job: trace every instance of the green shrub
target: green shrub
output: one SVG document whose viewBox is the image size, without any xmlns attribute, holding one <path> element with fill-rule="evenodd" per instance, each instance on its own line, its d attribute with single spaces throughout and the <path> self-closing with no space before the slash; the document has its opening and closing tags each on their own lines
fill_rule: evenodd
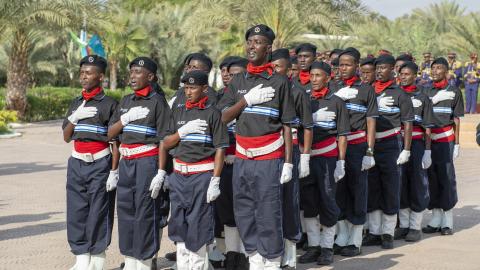
<svg viewBox="0 0 480 270">
<path fill-rule="evenodd" d="M 0 110 L 0 134 L 8 133 L 9 132 L 8 125 L 9 123 L 18 121 L 17 120 L 17 113 L 14 111 L 4 110 Z"/>
</svg>

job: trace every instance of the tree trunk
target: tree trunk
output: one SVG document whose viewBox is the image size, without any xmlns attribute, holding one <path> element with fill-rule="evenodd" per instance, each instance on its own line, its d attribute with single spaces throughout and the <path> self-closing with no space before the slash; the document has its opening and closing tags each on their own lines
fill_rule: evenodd
<svg viewBox="0 0 480 270">
<path fill-rule="evenodd" d="M 110 65 L 109 63 L 110 73 L 110 89 L 112 90 L 116 90 L 117 86 L 117 61 L 114 59 L 110 59 Z"/>
<path fill-rule="evenodd" d="M 12 44 L 11 54 L 10 52 L 7 74 L 6 109 L 17 111 L 19 118 L 24 118 L 27 105 L 26 91 L 28 84 L 28 53 L 29 43 L 27 33 L 22 29 L 20 29 L 15 32 Z"/>
</svg>

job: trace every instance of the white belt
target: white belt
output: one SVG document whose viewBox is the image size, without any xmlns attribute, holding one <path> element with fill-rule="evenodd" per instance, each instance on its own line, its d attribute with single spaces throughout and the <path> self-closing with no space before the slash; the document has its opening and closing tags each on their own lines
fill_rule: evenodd
<svg viewBox="0 0 480 270">
<path fill-rule="evenodd" d="M 399 133 L 401 129 L 402 128 L 398 127 L 396 128 L 395 128 L 381 132 L 376 132 L 375 138 L 378 139 L 380 139 L 388 137 Z"/>
<path fill-rule="evenodd" d="M 412 137 L 415 136 L 420 136 L 424 134 L 423 132 L 416 131 L 412 131 Z M 401 131 L 402 136 L 404 136 L 404 130 Z"/>
<path fill-rule="evenodd" d="M 443 138 L 448 137 L 454 134 L 454 130 L 452 129 L 449 130 L 438 134 L 436 134 L 432 133 L 431 135 L 431 139 L 435 141 Z"/>
<path fill-rule="evenodd" d="M 133 148 L 120 147 L 119 150 L 120 154 L 124 157 L 128 157 L 139 154 L 147 152 L 152 150 L 158 147 L 156 144 L 146 144 L 148 145 L 144 145 Z"/>
<path fill-rule="evenodd" d="M 90 153 L 80 153 L 76 151 L 73 148 L 72 153 L 72 157 L 82 160 L 86 162 L 92 162 L 96 160 L 100 159 L 110 154 L 110 148 L 108 147 L 94 154 Z"/>
<path fill-rule="evenodd" d="M 214 162 L 202 164 L 193 165 L 189 165 L 180 163 L 177 163 L 174 159 L 174 168 L 175 170 L 180 172 L 183 174 L 192 173 L 197 172 L 210 171 L 214 169 Z"/>
<path fill-rule="evenodd" d="M 280 137 L 275 141 L 270 144 L 267 145 L 262 147 L 245 149 L 237 143 L 236 144 L 236 151 L 237 151 L 241 154 L 247 156 L 248 158 L 252 158 L 258 156 L 265 155 L 270 153 L 273 152 L 279 148 L 284 145 L 284 140 L 282 135 L 280 135 Z"/>
<path fill-rule="evenodd" d="M 292 133 L 292 138 L 293 140 L 297 140 L 298 138 L 298 136 L 296 132 L 294 133 Z"/>
<path fill-rule="evenodd" d="M 347 141 L 350 141 L 365 137 L 366 136 L 366 132 L 364 131 L 354 134 L 350 135 L 347 135 Z"/>
<path fill-rule="evenodd" d="M 324 154 L 329 152 L 337 148 L 337 143 L 336 141 L 331 144 L 327 146 L 317 149 L 313 149 L 311 150 L 311 154 L 312 156 L 316 156 Z"/>
</svg>

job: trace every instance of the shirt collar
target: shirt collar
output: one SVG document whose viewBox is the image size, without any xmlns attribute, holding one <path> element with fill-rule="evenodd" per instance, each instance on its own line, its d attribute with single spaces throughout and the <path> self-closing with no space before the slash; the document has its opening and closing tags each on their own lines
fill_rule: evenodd
<svg viewBox="0 0 480 270">
<path fill-rule="evenodd" d="M 144 99 L 146 100 L 151 98 L 152 97 L 158 93 L 152 88 L 152 89 L 148 95 L 144 97 L 142 96 L 137 96 L 133 93 L 131 96 L 132 101 L 133 100 Z"/>
</svg>

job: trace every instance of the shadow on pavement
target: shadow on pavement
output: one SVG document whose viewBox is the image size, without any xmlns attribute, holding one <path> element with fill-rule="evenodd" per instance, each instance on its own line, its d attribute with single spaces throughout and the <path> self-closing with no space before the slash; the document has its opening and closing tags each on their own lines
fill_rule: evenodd
<svg viewBox="0 0 480 270">
<path fill-rule="evenodd" d="M 43 234 L 60 231 L 66 229 L 66 222 L 54 222 L 52 223 L 47 223 L 35 225 L 30 225 L 17 228 L 10 229 L 4 230 L 0 230 L 0 241 L 15 239 Z"/>
<path fill-rule="evenodd" d="M 66 166 L 58 164 L 39 164 L 35 162 L 30 162 L 32 163 L 13 163 L 1 164 L 0 169 L 0 176 L 21 174 L 39 172 L 48 171 L 65 170 Z"/>
<path fill-rule="evenodd" d="M 63 213 L 61 212 L 46 212 L 48 213 L 34 214 L 13 215 L 9 216 L 1 216 L 0 219 L 0 225 L 3 225 L 13 223 L 32 222 L 44 220 L 48 219 L 53 215 Z"/>
</svg>

